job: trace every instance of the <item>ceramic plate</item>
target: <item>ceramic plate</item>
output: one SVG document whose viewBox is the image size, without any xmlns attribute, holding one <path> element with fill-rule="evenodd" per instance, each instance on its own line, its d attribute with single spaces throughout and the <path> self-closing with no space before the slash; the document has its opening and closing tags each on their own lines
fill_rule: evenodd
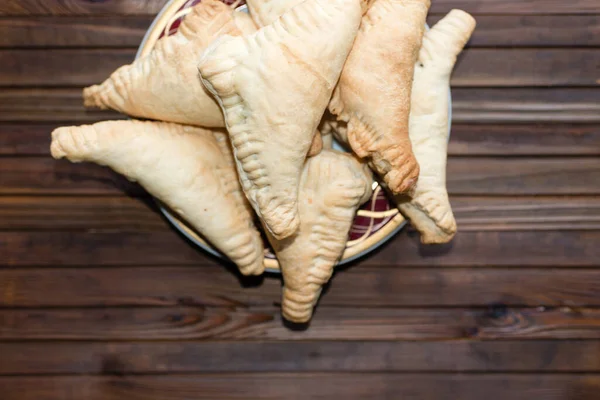
<svg viewBox="0 0 600 400">
<path fill-rule="evenodd" d="M 359 210 L 351 228 L 346 249 L 338 265 L 342 265 L 350 262 L 371 252 L 389 240 L 406 225 L 406 221 L 389 200 L 378 184 L 374 182 L 374 189 L 373 196 Z M 201 2 L 201 0 L 170 0 L 157 16 L 146 34 L 139 48 L 136 58 L 145 56 L 153 49 L 156 43 L 162 36 L 175 34 L 181 21 L 187 13 L 189 8 Z M 222 259 L 227 259 L 175 214 L 159 202 L 160 210 L 170 222 L 177 229 L 196 245 L 206 251 Z M 279 272 L 279 266 L 276 258 L 266 242 L 265 245 L 265 269 L 270 272 Z M 248 12 L 242 0 L 238 6 L 238 12 Z M 221 0 L 228 5 L 236 2 L 231 0 Z M 339 143 L 334 143 L 335 148 L 343 150 Z M 451 101 L 449 118 L 451 123 Z"/>
</svg>

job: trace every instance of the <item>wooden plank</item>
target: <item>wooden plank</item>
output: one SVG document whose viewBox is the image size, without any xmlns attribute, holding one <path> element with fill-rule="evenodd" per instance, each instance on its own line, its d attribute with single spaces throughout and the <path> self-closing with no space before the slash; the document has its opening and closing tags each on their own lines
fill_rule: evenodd
<svg viewBox="0 0 600 400">
<path fill-rule="evenodd" d="M 598 69 L 600 62 L 600 52 L 593 49 L 466 49 L 459 58 L 451 82 L 453 86 L 474 87 L 479 86 L 496 87 L 519 86 L 596 86 L 600 84 Z M 573 70 L 577 70 L 578 74 L 573 74 Z"/>
<path fill-rule="evenodd" d="M 597 229 L 597 214 L 600 201 L 599 197 L 512 197 L 507 198 L 495 197 L 452 197 L 453 210 L 461 231 L 508 230 L 560 230 L 583 229 Z"/>
<path fill-rule="evenodd" d="M 125 118 L 121 114 L 111 111 L 104 111 L 84 108 L 81 88 L 73 89 L 8 89 L 0 91 L 0 121 L 9 122 L 42 122 L 55 121 L 54 127 L 69 122 L 73 125 L 91 123 L 103 120 Z"/>
<path fill-rule="evenodd" d="M 514 155 L 525 156 L 536 155 L 551 156 L 600 155 L 600 124 L 558 124 L 554 123 L 538 124 L 477 124 L 455 123 L 452 127 L 452 133 L 448 151 L 450 155 L 468 156 L 483 155 L 493 156 Z M 0 124 L 0 155 L 9 156 L 18 156 L 49 155 L 50 132 L 61 125 L 77 125 L 81 122 L 64 122 L 33 124 Z"/>
<path fill-rule="evenodd" d="M 567 47 L 576 46 L 580 47 L 600 45 L 600 19 L 598 15 L 475 15 L 477 22 L 477 27 L 467 47 L 556 47 L 563 46 Z M 430 14 L 427 21 L 431 27 L 446 14 Z M 434 7 L 438 3 L 434 0 Z"/>
<path fill-rule="evenodd" d="M 574 48 L 566 49 L 509 49 L 467 49 L 461 56 L 452 80 L 453 86 L 466 87 L 486 86 L 491 87 L 536 86 L 599 86 L 597 68 L 600 63 L 600 52 L 593 49 Z M 45 50 L 0 50 L 0 85 L 9 86 L 80 86 L 100 82 L 109 76 L 111 72 L 120 66 L 131 62 L 136 54 L 134 49 L 58 49 L 50 52 Z M 571 73 L 575 68 L 578 74 Z"/>
<path fill-rule="evenodd" d="M 600 122 L 600 106 L 597 101 L 600 95 L 600 91 L 595 88 L 471 88 L 462 88 L 453 86 L 452 91 L 453 123 L 496 123 L 504 125 L 515 123 L 560 123 L 594 123 Z"/>
<path fill-rule="evenodd" d="M 52 340 L 68 340 L 72 341 L 93 340 L 133 340 L 138 341 L 155 340 L 284 340 L 288 341 L 319 340 L 412 340 L 505 339 L 600 339 L 600 310 L 594 309 L 564 307 L 559 309 L 541 307 L 520 309 L 500 306 L 487 309 L 407 309 L 399 308 L 319 307 L 313 317 L 309 329 L 291 329 L 281 320 L 279 307 L 194 307 L 61 309 L 0 310 L 0 341 Z"/>
<path fill-rule="evenodd" d="M 110 73 L 122 65 L 129 64 L 135 59 L 135 49 L 84 49 L 54 50 L 50 51 L 49 50 L 0 50 L 0 85 L 7 86 L 82 86 L 100 82 L 108 77 Z"/>
<path fill-rule="evenodd" d="M 452 87 L 453 105 L 453 124 L 475 123 L 498 124 L 504 125 L 517 123 L 564 123 L 600 123 L 600 106 L 597 101 L 600 96 L 600 91 L 596 88 L 468 88 Z M 109 111 L 88 110 L 84 109 L 80 88 L 60 89 L 39 88 L 29 89 L 5 89 L 0 92 L 0 122 L 23 122 L 27 123 L 55 121 L 56 125 L 89 123 L 109 119 L 124 118 L 121 114 Z"/>
<path fill-rule="evenodd" d="M 600 192 L 600 159 L 596 157 L 560 158 L 515 158 L 511 159 L 498 157 L 474 158 L 465 157 L 455 158 L 450 157 L 448 161 L 447 172 L 447 184 L 449 193 L 456 195 L 551 195 L 561 195 L 596 194 Z"/>
<path fill-rule="evenodd" d="M 21 15 L 32 16 L 55 15 L 87 15 L 91 14 L 96 15 L 154 15 L 160 11 L 167 0 L 119 0 L 97 1 L 65 0 L 5 0 L 0 5 L 0 16 L 12 16 Z"/>
<path fill-rule="evenodd" d="M 152 21 L 152 17 L 148 16 L 134 17 L 99 17 L 95 15 L 83 17 L 34 17 L 4 19 L 0 20 L 0 47 L 18 47 L 22 48 L 55 47 L 137 47 L 141 42 L 145 33 Z"/>
<path fill-rule="evenodd" d="M 0 389 L 4 395 L 3 400 L 42 400 L 75 399 L 98 400 L 129 400 L 133 398 L 152 400 L 201 400 L 262 399 L 266 400 L 297 399 L 327 399 L 342 398 L 350 400 L 376 399 L 465 400 L 477 400 L 483 398 L 490 400 L 528 400 L 532 399 L 557 400 L 591 400 L 596 398 L 600 380 L 600 376 L 595 374 L 443 374 L 381 373 L 300 373 L 205 374 L 160 376 L 107 376 L 103 377 L 73 376 L 51 377 L 0 377 Z"/>
<path fill-rule="evenodd" d="M 538 124 L 479 124 L 455 123 L 452 127 L 451 137 L 448 151 L 450 155 L 472 156 L 476 155 L 497 156 L 528 156 L 532 155 L 549 156 L 563 156 L 600 155 L 600 124 L 558 124 L 554 123 Z"/>
<path fill-rule="evenodd" d="M 84 16 L 64 16 L 60 18 L 41 16 L 35 18 L 25 17 L 6 18 L 0 21 L 0 47 L 14 47 L 31 48 L 48 46 L 53 47 L 136 47 L 141 43 L 144 34 L 152 22 L 153 16 L 121 16 L 115 15 L 102 17 L 95 14 Z M 478 25 L 468 46 L 473 47 L 519 47 L 600 46 L 600 18 L 596 15 L 476 15 Z M 429 26 L 434 25 L 445 14 L 431 14 L 428 18 Z"/>
<path fill-rule="evenodd" d="M 97 342 L 11 343 L 0 343 L 0 352 L 3 356 L 0 365 L 0 375 L 63 374 L 125 375 L 144 374 L 250 372 L 352 372 L 356 371 L 371 372 L 487 372 L 599 372 L 600 360 L 596 355 L 600 352 L 600 341 L 582 341 L 463 341 L 425 342 L 351 342 L 329 341 L 287 343 L 283 342 L 164 342 L 157 343 L 123 342 L 101 343 Z"/>
<path fill-rule="evenodd" d="M 522 0 L 507 0 L 499 2 L 495 0 L 432 0 L 430 12 L 435 13 L 446 13 L 455 8 L 462 9 L 470 13 L 479 14 L 515 14 L 519 15 L 524 14 L 552 15 L 557 14 L 576 14 L 580 15 L 591 14 L 600 14 L 600 4 L 595 0 L 576 0 L 568 2 L 552 0 L 539 0 L 522 2 Z"/>
<path fill-rule="evenodd" d="M 448 172 L 447 185 L 451 195 L 498 195 L 502 196 L 515 195 L 600 195 L 600 159 L 596 157 L 511 158 L 493 157 L 450 157 L 448 161 Z M 5 157 L 0 159 L 0 194 L 8 195 L 25 194 L 82 195 L 112 195 L 125 193 L 136 196 L 142 196 L 146 193 L 137 185 L 116 174 L 108 168 L 89 163 L 73 164 L 65 160 L 54 160 L 49 157 L 39 158 L 25 158 Z"/>
<path fill-rule="evenodd" d="M 281 282 L 277 276 L 268 276 L 263 279 L 242 278 L 231 270 L 227 270 L 210 259 L 192 267 L 55 268 L 39 269 L 0 269 L 0 307 L 43 307 L 176 306 L 182 304 L 202 306 L 264 306 L 280 302 Z M 514 306 L 600 306 L 600 271 L 596 269 L 581 269 L 577 268 L 548 270 L 539 268 L 406 268 L 362 267 L 343 269 L 335 275 L 319 303 L 323 306 L 348 307 L 467 307 L 498 304 Z"/>
<path fill-rule="evenodd" d="M 398 235 L 378 251 L 359 261 L 361 267 L 376 266 L 429 266 L 460 267 L 491 266 L 524 267 L 528 266 L 545 267 L 597 267 L 600 263 L 600 232 L 596 230 L 574 231 L 496 231 L 460 232 L 450 244 L 434 246 L 420 245 L 418 234 L 410 229 Z M 0 266 L 7 266 L 163 266 L 203 265 L 209 256 L 194 247 L 173 231 L 140 233 L 128 232 L 0 232 Z"/>
<path fill-rule="evenodd" d="M 158 210 L 153 201 L 147 198 L 131 198 L 122 196 L 108 197 L 51 196 L 53 197 L 3 196 L 0 199 L 0 230 L 100 231 L 163 232 L 167 230 L 168 223 L 160 217 Z M 453 210 L 461 232 L 473 231 L 558 230 L 600 230 L 600 197 L 519 197 L 509 198 L 487 197 L 452 197 Z"/>
<path fill-rule="evenodd" d="M 136 196 L 142 196 L 146 194 L 141 187 L 129 181 L 108 168 L 89 163 L 73 164 L 65 160 L 56 161 L 49 157 L 43 158 L 0 158 L 0 194 L 85 194 L 103 195 L 110 194 L 121 194 L 125 193 Z"/>
<path fill-rule="evenodd" d="M 75 197 L 71 196 L 33 197 L 22 197 L 2 196 L 0 200 L 0 230 L 55 230 L 86 231 L 129 231 L 133 232 L 156 231 L 166 231 L 168 224 L 161 217 L 152 199 L 146 198 L 132 198 L 123 196 L 107 197 Z"/>
<path fill-rule="evenodd" d="M 33 125 L 17 124 L 0 124 L 0 155 L 5 156 L 42 155 L 49 156 L 50 132 L 57 127 L 57 124 L 37 124 Z"/>
</svg>

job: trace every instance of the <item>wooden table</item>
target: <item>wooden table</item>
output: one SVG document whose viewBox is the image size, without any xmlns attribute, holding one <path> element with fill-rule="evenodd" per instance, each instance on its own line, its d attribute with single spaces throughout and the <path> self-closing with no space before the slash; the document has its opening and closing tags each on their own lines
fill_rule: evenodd
<svg viewBox="0 0 600 400">
<path fill-rule="evenodd" d="M 597 400 L 600 396 L 600 197 L 600 2 L 596 0 L 433 0 L 431 24 L 452 8 L 462 8 L 475 14 L 480 25 L 453 78 L 454 121 L 447 180 L 461 233 L 450 246 L 420 247 L 417 233 L 408 229 L 375 254 L 337 273 L 324 296 L 309 330 L 295 331 L 283 325 L 279 315 L 280 280 L 271 277 L 249 281 L 192 247 L 167 225 L 143 191 L 103 167 L 56 162 L 49 157 L 49 134 L 54 127 L 121 117 L 112 112 L 86 112 L 81 106 L 81 87 L 104 80 L 114 68 L 131 61 L 146 28 L 165 0 L 1 0 L 0 5 L 0 375 L 0 400 L 176 400 L 262 398 L 501 400 Z"/>
</svg>

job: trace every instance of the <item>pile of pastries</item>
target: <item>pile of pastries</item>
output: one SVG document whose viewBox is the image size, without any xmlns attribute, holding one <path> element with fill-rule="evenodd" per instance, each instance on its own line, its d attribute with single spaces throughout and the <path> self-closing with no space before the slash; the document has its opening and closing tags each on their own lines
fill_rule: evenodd
<svg viewBox="0 0 600 400">
<path fill-rule="evenodd" d="M 105 82 L 83 90 L 85 106 L 115 110 L 142 120 L 107 121 L 85 126 L 57 128 L 52 134 L 51 155 L 57 159 L 65 157 L 73 162 L 89 161 L 108 166 L 139 184 L 169 207 L 237 265 L 243 275 L 263 274 L 263 241 L 256 225 L 261 225 L 278 258 L 284 281 L 282 307 L 283 317 L 293 322 L 309 321 L 323 285 L 330 279 L 334 266 L 343 253 L 356 210 L 371 196 L 374 176 L 392 194 L 399 209 L 419 231 L 423 243 L 445 243 L 455 235 L 456 227 L 445 184 L 450 76 L 456 60 L 476 25 L 472 16 L 455 9 L 428 31 L 424 25 L 431 0 L 246 0 L 249 13 L 240 12 L 218 0 L 204 0 L 190 10 L 175 34 L 160 39 L 150 54 L 116 70 Z M 349 148 L 347 153 L 332 150 L 332 136 Z"/>
</svg>

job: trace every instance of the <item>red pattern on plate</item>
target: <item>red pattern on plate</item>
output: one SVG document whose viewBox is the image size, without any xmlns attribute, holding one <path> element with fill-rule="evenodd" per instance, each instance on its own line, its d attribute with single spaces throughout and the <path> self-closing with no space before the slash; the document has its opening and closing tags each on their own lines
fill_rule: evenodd
<svg viewBox="0 0 600 400">
<path fill-rule="evenodd" d="M 373 235 L 391 221 L 394 217 L 379 218 L 375 218 L 356 216 L 349 233 L 349 240 L 355 240 L 363 237 L 368 230 L 373 219 L 373 224 L 369 236 Z M 393 209 L 394 207 L 383 190 L 378 193 L 377 198 L 371 197 L 361 208 L 361 210 L 380 212 L 384 212 Z M 172 23 L 169 31 L 169 35 L 175 34 L 184 17 L 183 16 Z M 188 0 L 178 11 L 195 6 L 203 0 Z M 264 256 L 272 259 L 276 258 L 271 249 L 269 249 Z M 220 0 L 229 5 L 235 3 L 235 0 Z M 240 6 L 245 4 L 245 0 L 241 0 L 239 4 Z M 161 37 L 165 36 L 163 31 Z"/>
<path fill-rule="evenodd" d="M 170 28 L 169 32 L 169 36 L 176 32 L 184 17 L 182 17 L 173 22 Z M 189 8 L 201 3 L 202 0 L 188 0 L 178 11 L 178 12 L 187 8 Z M 220 1 L 228 5 L 234 4 L 237 0 L 222 0 Z M 238 6 L 246 5 L 245 0 L 240 0 Z M 163 30 L 159 38 L 161 38 L 165 35 Z"/>
</svg>

